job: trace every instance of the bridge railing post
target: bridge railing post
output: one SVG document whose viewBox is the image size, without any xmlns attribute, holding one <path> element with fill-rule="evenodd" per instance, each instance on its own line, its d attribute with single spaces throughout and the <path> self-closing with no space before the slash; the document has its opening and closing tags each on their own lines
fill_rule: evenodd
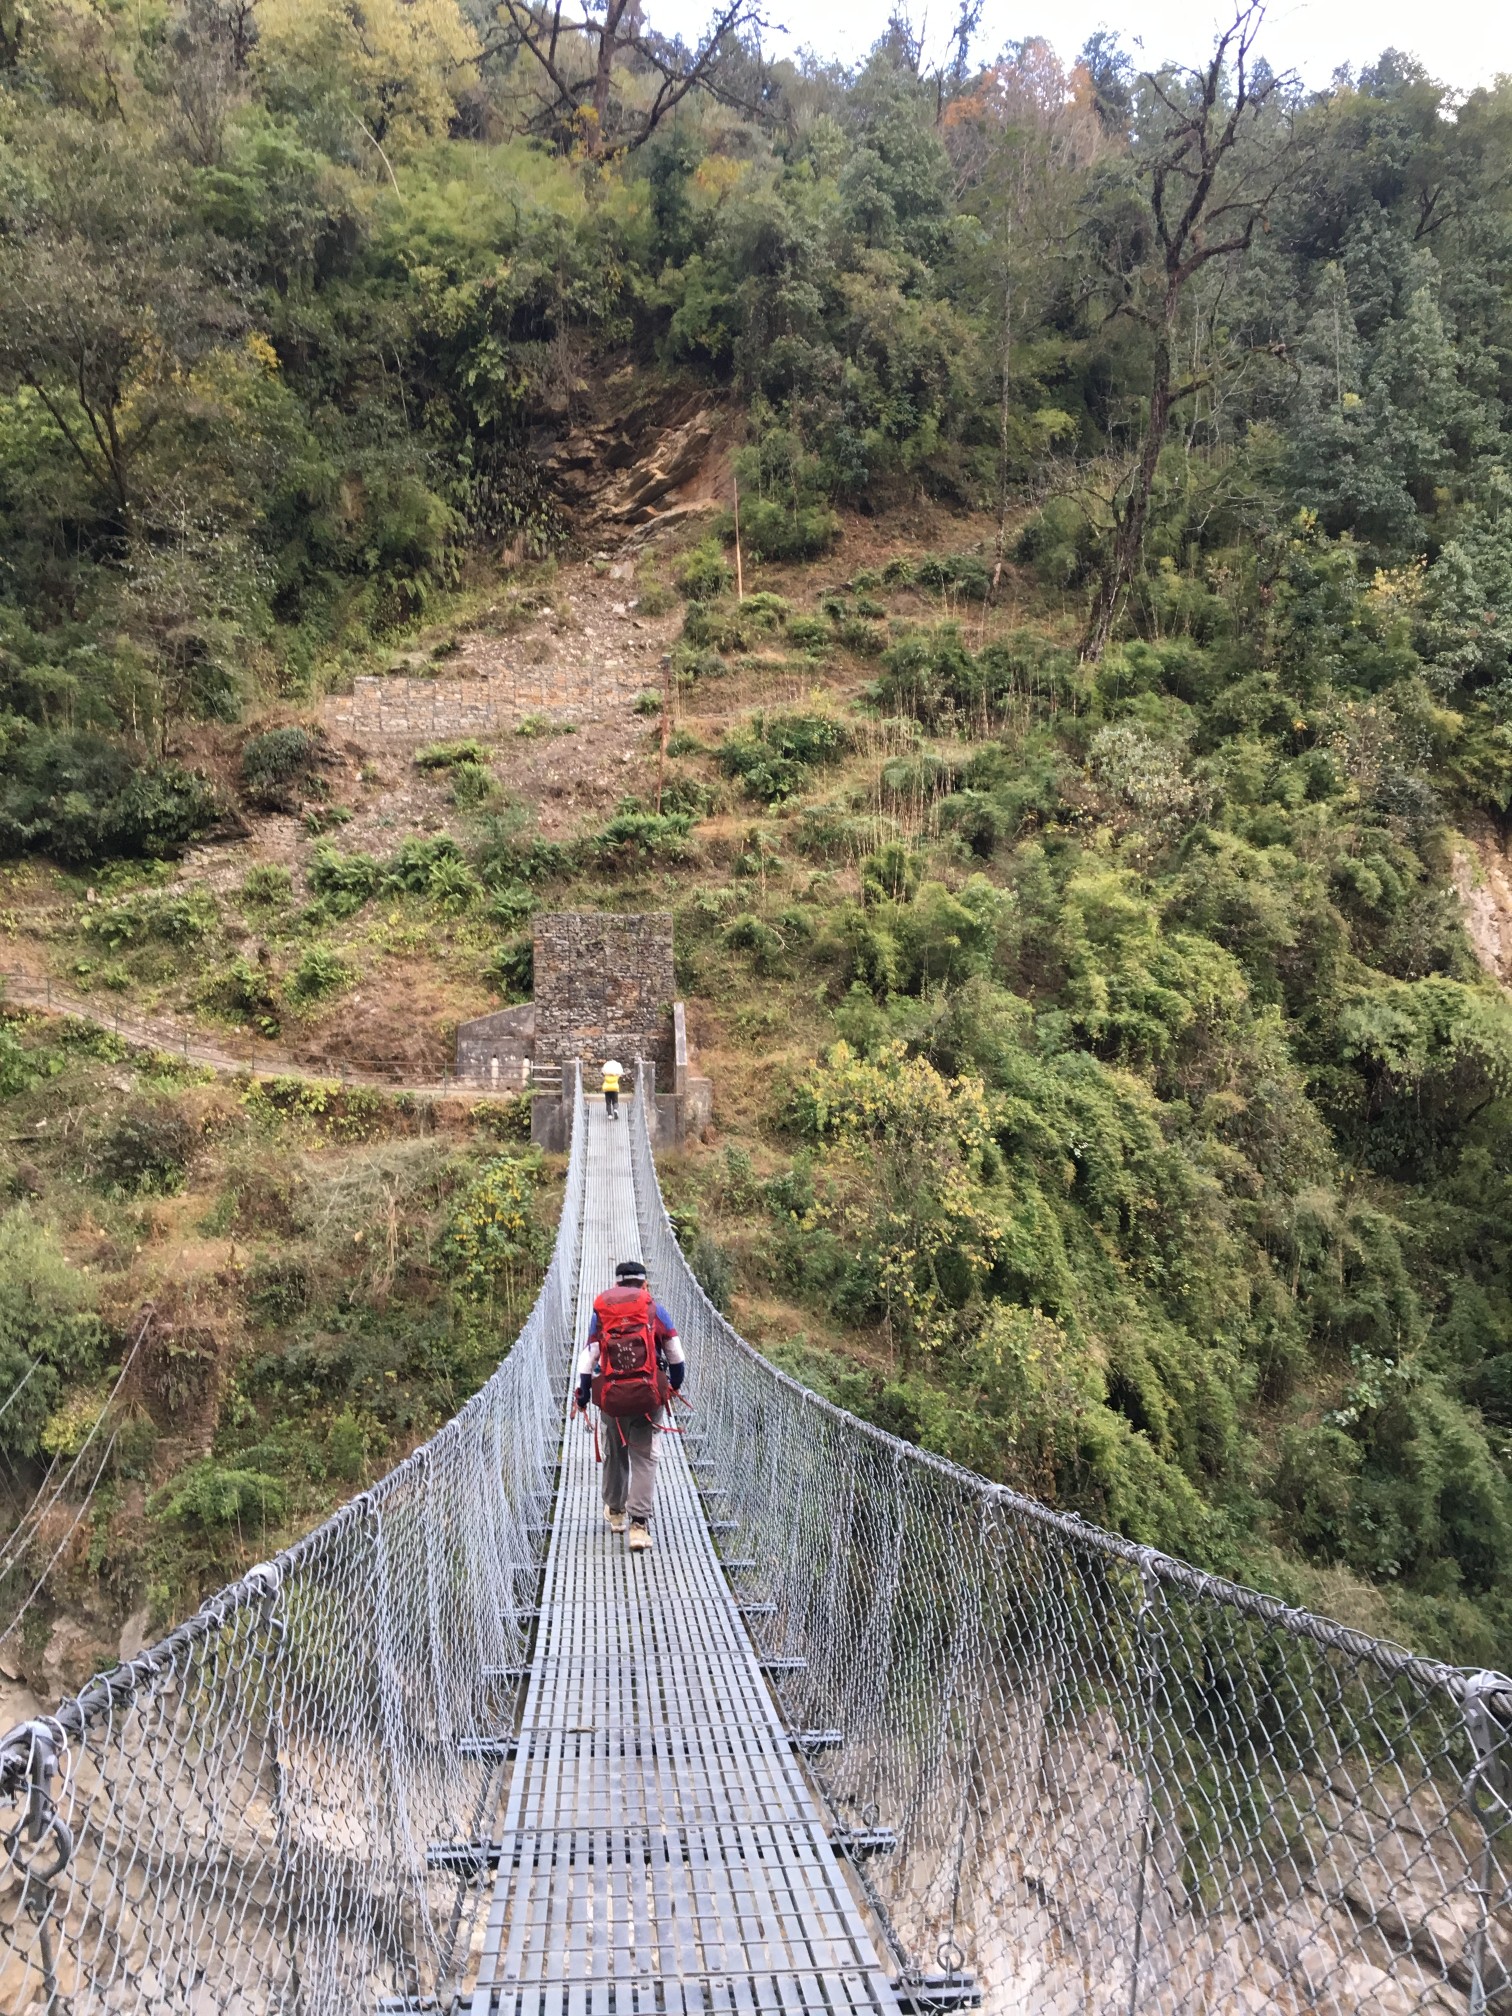
<svg viewBox="0 0 1512 2016">
<path fill-rule="evenodd" d="M 1156 1701 L 1162 1666 L 1160 1647 L 1162 1635 L 1156 1607 L 1163 1604 L 1163 1593 L 1156 1571 L 1157 1549 L 1141 1548 L 1139 1557 L 1140 1599 L 1135 1618 L 1139 1728 L 1139 1758 L 1140 1810 L 1138 1860 L 1135 1878 L 1128 2016 L 1136 2016 L 1139 2009 L 1149 1871 L 1152 1857 L 1155 1819 L 1153 1772 Z"/>
<path fill-rule="evenodd" d="M 1496 1840 L 1512 1821 L 1512 1734 L 1507 1719 L 1512 1707 L 1504 1676 L 1482 1672 L 1469 1677 L 1462 1706 L 1471 1762 L 1464 1781 L 1465 1804 L 1480 1834 L 1480 1852 L 1471 1889 L 1477 1909 L 1465 1937 L 1465 1973 L 1468 1980 L 1468 2016 L 1486 2016 L 1491 2007 L 1486 1980 L 1488 1947 L 1494 1906 L 1493 1891 L 1496 1879 Z"/>
</svg>

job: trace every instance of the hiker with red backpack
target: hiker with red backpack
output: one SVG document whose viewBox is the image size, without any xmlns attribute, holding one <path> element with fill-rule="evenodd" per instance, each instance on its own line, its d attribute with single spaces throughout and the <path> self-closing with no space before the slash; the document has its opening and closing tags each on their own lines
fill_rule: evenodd
<svg viewBox="0 0 1512 2016">
<path fill-rule="evenodd" d="M 603 1415 L 603 1494 L 606 1522 L 615 1534 L 628 1530 L 627 1550 L 644 1551 L 652 1546 L 649 1524 L 653 1512 L 658 1435 L 661 1416 L 682 1384 L 687 1366 L 673 1320 L 650 1292 L 644 1267 L 638 1260 L 621 1261 L 615 1269 L 615 1286 L 596 1297 L 586 1345 L 580 1355 L 574 1412 L 585 1412 L 591 1400 Z"/>
</svg>

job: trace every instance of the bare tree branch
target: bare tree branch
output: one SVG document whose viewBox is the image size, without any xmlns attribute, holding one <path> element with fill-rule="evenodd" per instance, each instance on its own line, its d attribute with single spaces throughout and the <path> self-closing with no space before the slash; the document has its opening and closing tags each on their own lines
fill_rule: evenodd
<svg viewBox="0 0 1512 2016">
<path fill-rule="evenodd" d="M 1138 457 L 1113 502 L 1114 528 L 1083 643 L 1084 655 L 1095 660 L 1105 649 L 1139 562 L 1159 460 L 1175 407 L 1205 386 L 1209 373 L 1176 383 L 1174 358 L 1185 293 L 1193 279 L 1213 261 L 1243 256 L 1291 166 L 1289 144 L 1256 147 L 1247 160 L 1241 150 L 1282 81 L 1271 73 L 1254 78 L 1251 55 L 1264 17 L 1264 0 L 1242 0 L 1233 20 L 1220 36 L 1205 67 L 1144 80 L 1153 98 L 1169 117 L 1147 155 L 1148 205 L 1158 257 L 1156 274 L 1141 286 L 1135 274 L 1117 276 L 1124 295 L 1111 312 L 1131 314 L 1153 331 L 1155 338 L 1146 426 Z"/>
<path fill-rule="evenodd" d="M 551 95 L 540 116 L 548 127 L 579 133 L 586 106 L 591 102 L 594 126 L 587 143 L 595 156 L 632 152 L 646 144 L 670 113 L 697 89 L 745 111 L 759 109 L 720 83 L 718 71 L 732 38 L 764 26 L 760 0 L 724 0 L 692 53 L 643 27 L 635 0 L 581 0 L 581 14 L 564 18 L 562 0 L 553 0 L 549 11 L 526 0 L 498 0 L 507 32 L 484 46 L 477 60 L 481 62 L 508 51 L 523 50 L 537 66 Z M 660 78 L 649 105 L 633 109 L 614 102 L 613 74 L 624 63 Z M 576 43 L 588 56 L 587 73 L 575 76 L 567 53 Z"/>
</svg>

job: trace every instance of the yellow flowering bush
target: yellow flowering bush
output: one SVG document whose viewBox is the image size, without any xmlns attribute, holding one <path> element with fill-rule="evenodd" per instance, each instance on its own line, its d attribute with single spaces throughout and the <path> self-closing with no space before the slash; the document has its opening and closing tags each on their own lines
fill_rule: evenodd
<svg viewBox="0 0 1512 2016">
<path fill-rule="evenodd" d="M 884 1327 L 908 1360 L 914 1348 L 938 1349 L 955 1325 L 960 1307 L 979 1289 L 993 1263 L 998 1235 L 989 1186 L 999 1169 L 987 1089 L 975 1078 L 948 1079 L 924 1058 L 909 1058 L 901 1042 L 863 1059 L 842 1041 L 796 1089 L 793 1116 L 803 1131 L 829 1144 L 831 1181 L 807 1214 L 808 1227 L 827 1227 L 856 1253 L 871 1277 Z"/>
<path fill-rule="evenodd" d="M 521 1292 L 543 1264 L 547 1242 L 534 1217 L 533 1202 L 540 1171 L 539 1156 L 496 1156 L 483 1164 L 471 1185 L 454 1207 L 445 1239 L 445 1256 L 463 1294 L 471 1301 L 492 1304 L 497 1296 L 511 1316 L 517 1313 Z"/>
</svg>

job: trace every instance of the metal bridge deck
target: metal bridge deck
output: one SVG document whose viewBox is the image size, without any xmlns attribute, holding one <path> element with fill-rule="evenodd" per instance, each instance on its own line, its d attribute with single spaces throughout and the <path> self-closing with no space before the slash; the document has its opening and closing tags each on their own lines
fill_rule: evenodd
<svg viewBox="0 0 1512 2016">
<path fill-rule="evenodd" d="M 898 2006 L 841 1859 L 833 1849 L 716 1556 L 679 1437 L 662 1438 L 653 1552 L 631 1557 L 604 1521 L 591 1435 L 569 1418 L 564 1431 L 560 1488 L 546 1562 L 536 1654 L 528 1676 L 517 1754 L 492 1836 L 499 1867 L 469 2008 L 475 2016 L 651 2016 L 652 2012 L 889 2011 Z M 612 1280 L 615 1260 L 640 1254 L 626 1119 L 611 1125 L 597 1099 L 588 1105 L 589 1151 L 575 1335 L 581 1344 L 595 1294 Z"/>
</svg>

